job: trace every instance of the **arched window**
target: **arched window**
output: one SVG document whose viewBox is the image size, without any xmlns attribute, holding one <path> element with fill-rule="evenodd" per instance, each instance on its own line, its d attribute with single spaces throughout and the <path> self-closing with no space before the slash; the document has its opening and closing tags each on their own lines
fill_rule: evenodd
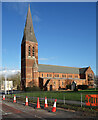
<svg viewBox="0 0 98 120">
<path fill-rule="evenodd" d="M 42 76 L 43 78 L 43 73 Z"/>
<path fill-rule="evenodd" d="M 54 86 L 56 84 L 54 81 Z"/>
<path fill-rule="evenodd" d="M 48 78 L 48 73 L 47 76 Z"/>
<path fill-rule="evenodd" d="M 63 85 L 64 85 L 63 81 L 62 84 Z"/>
<path fill-rule="evenodd" d="M 31 52 L 30 47 L 29 45 L 28 54 L 30 56 L 31 56 Z"/>
<path fill-rule="evenodd" d="M 60 89 L 60 80 L 58 80 L 58 83 Z"/>
<path fill-rule="evenodd" d="M 35 56 L 35 51 L 33 46 L 32 51 L 32 56 Z"/>
</svg>

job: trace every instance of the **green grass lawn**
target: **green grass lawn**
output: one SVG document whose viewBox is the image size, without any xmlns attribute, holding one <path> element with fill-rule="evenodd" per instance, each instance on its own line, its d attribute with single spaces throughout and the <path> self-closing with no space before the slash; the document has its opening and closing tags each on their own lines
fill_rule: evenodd
<svg viewBox="0 0 98 120">
<path fill-rule="evenodd" d="M 25 100 L 26 96 L 31 97 L 32 97 L 34 98 L 29 98 L 29 103 L 35 103 L 36 105 L 37 101 L 37 98 L 35 98 L 33 97 L 45 98 L 45 97 L 55 99 L 59 99 L 64 100 L 65 97 L 65 101 L 68 100 L 72 100 L 81 101 L 81 92 L 83 97 L 82 98 L 83 102 L 85 102 L 85 95 L 90 94 L 98 94 L 98 89 L 97 91 L 93 90 L 89 89 L 91 90 L 83 90 L 75 92 L 73 91 L 36 91 L 21 93 L 15 94 L 17 98 L 17 100 L 19 100 L 25 102 Z M 91 109 L 93 108 L 89 106 L 83 106 L 81 109 L 81 105 L 66 104 L 66 101 L 64 105 L 63 101 L 62 103 L 57 101 L 57 107 L 60 107 L 65 108 L 82 111 L 88 111 L 92 112 L 90 111 L 95 111 L 95 108 Z M 49 101 L 48 99 L 48 104 L 49 106 L 53 106 L 54 102 L 55 101 L 51 100 Z M 13 93 L 11 97 L 11 93 L 10 95 L 5 96 L 10 98 L 8 98 L 8 99 L 13 101 L 13 97 L 14 95 Z M 42 101 L 40 98 L 40 104 L 43 105 L 44 105 L 44 98 Z M 22 97 L 17 97 L 17 96 L 21 96 Z"/>
<path fill-rule="evenodd" d="M 98 89 L 97 91 L 93 90 L 89 90 L 85 91 L 83 90 L 81 91 L 76 91 L 78 92 L 70 91 L 34 91 L 30 92 L 20 93 L 16 94 L 16 96 L 22 96 L 27 97 L 25 96 L 32 97 L 37 97 L 44 98 L 45 97 L 55 99 L 59 99 L 64 100 L 65 97 L 65 100 L 72 100 L 81 101 L 81 92 L 83 97 L 82 98 L 82 99 L 85 103 L 85 95 L 90 94 L 98 94 Z"/>
</svg>

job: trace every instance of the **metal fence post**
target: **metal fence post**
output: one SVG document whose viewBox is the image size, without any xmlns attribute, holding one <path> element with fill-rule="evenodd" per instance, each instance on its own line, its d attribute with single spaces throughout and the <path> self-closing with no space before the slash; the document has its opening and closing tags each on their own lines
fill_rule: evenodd
<svg viewBox="0 0 98 120">
<path fill-rule="evenodd" d="M 81 94 L 81 108 L 82 106 L 82 92 Z"/>
<path fill-rule="evenodd" d="M 65 104 L 65 94 L 64 96 L 64 106 Z"/>
<path fill-rule="evenodd" d="M 52 95 L 51 97 L 51 105 L 52 103 Z"/>
</svg>

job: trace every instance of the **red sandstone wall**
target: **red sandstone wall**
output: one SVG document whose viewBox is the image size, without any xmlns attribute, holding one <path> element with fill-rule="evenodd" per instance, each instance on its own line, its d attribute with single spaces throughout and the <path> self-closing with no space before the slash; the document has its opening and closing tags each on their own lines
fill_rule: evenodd
<svg viewBox="0 0 98 120">
<path fill-rule="evenodd" d="M 30 41 L 26 41 L 26 42 L 21 44 L 21 75 L 22 73 L 21 78 L 21 79 L 25 81 L 25 86 L 28 87 L 31 85 L 32 85 L 32 81 L 34 81 L 36 84 L 36 80 L 38 85 L 38 75 L 37 74 L 39 73 L 33 74 L 33 65 L 35 60 L 33 59 L 32 50 L 33 46 L 35 49 L 35 56 L 37 64 L 38 64 L 38 43 L 35 43 Z M 31 50 L 31 54 L 29 57 L 28 55 L 29 45 L 31 49 L 30 52 Z M 25 45 L 25 50 L 24 52 L 23 45 L 24 43 Z M 25 54 L 25 58 L 22 57 L 23 55 L 24 54 Z M 34 78 L 37 77 L 37 79 Z M 38 68 L 37 71 L 38 73 Z"/>
<path fill-rule="evenodd" d="M 66 88 L 66 85 L 71 84 L 72 84 L 73 80 L 74 81 L 78 84 L 76 85 L 85 85 L 86 84 L 86 80 L 80 79 L 82 80 L 77 80 L 80 78 L 79 74 L 68 74 L 58 73 L 49 73 L 47 72 L 48 73 L 43 72 L 39 72 L 41 73 L 38 73 L 38 77 L 42 77 L 41 78 L 43 77 L 43 87 L 44 86 L 47 80 L 50 79 L 50 81 L 47 85 L 47 89 L 50 90 L 50 85 L 52 85 L 52 89 L 54 90 L 58 90 L 60 85 L 61 88 Z M 66 78 L 62 77 L 62 75 L 66 75 Z M 72 76 L 72 79 L 69 80 L 70 75 Z M 49 77 L 50 74 L 52 74 L 50 75 L 52 76 L 47 78 L 47 73 Z M 59 75 L 59 77 L 55 77 L 55 75 Z M 74 79 L 77 75 L 78 78 Z M 43 73 L 43 76 L 42 75 Z M 56 79 L 53 79 L 54 78 Z"/>
<path fill-rule="evenodd" d="M 92 74 L 93 78 L 94 79 L 94 73 L 90 67 L 89 67 L 86 72 L 85 75 L 86 73 L 86 81 L 88 86 L 89 84 L 89 88 L 93 87 L 95 86 L 90 86 L 92 82 L 92 85 L 94 85 L 94 81 L 95 80 L 90 80 L 89 82 L 88 78 L 89 79 L 88 75 L 91 74 Z"/>
</svg>

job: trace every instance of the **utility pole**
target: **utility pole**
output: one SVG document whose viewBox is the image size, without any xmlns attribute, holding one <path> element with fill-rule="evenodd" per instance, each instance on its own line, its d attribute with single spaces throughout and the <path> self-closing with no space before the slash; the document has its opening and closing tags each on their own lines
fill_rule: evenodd
<svg viewBox="0 0 98 120">
<path fill-rule="evenodd" d="M 5 95 L 6 93 L 6 86 L 7 88 L 6 81 L 7 77 L 6 76 L 6 72 L 5 75 Z"/>
</svg>

